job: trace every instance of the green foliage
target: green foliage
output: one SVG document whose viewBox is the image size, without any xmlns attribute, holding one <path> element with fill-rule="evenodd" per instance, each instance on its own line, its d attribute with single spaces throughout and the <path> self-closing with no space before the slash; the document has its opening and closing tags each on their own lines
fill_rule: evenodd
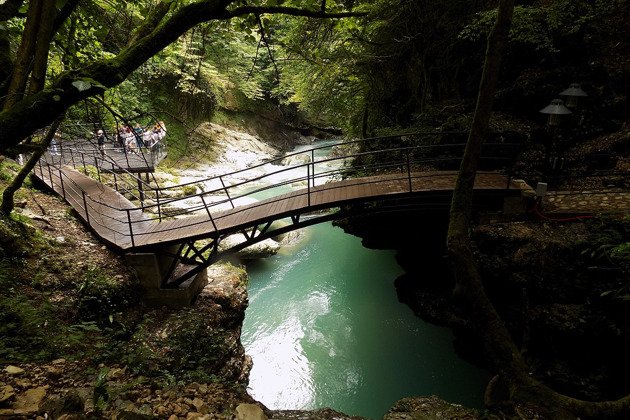
<svg viewBox="0 0 630 420">
<path fill-rule="evenodd" d="M 179 323 L 178 328 L 173 330 L 166 343 L 169 349 L 164 356 L 173 371 L 187 371 L 195 380 L 203 379 L 198 377 L 205 372 L 209 374 L 219 366 L 227 346 L 223 330 L 209 327 L 207 319 L 197 314 L 186 314 L 185 318 Z"/>
<path fill-rule="evenodd" d="M 599 267 L 612 268 L 620 269 L 623 273 L 626 280 L 619 288 L 612 290 L 606 290 L 600 295 L 603 297 L 609 297 L 617 300 L 630 301 L 630 220 L 627 214 L 626 216 L 606 217 L 602 217 L 591 223 L 592 233 L 589 239 L 589 244 L 582 253 L 592 257 Z"/>
<path fill-rule="evenodd" d="M 132 344 L 126 353 L 126 357 L 133 372 L 141 372 L 144 376 L 162 377 L 166 378 L 170 377 L 201 382 L 208 382 L 213 380 L 229 356 L 230 348 L 229 337 L 223 329 L 218 327 L 211 313 L 201 313 L 185 311 L 179 311 L 171 314 L 164 320 L 157 320 L 155 316 L 147 316 L 143 322 L 137 327 Z M 164 327 L 159 335 L 148 334 L 149 330 L 156 330 L 155 322 L 163 323 Z"/>
<path fill-rule="evenodd" d="M 26 257 L 32 253 L 46 248 L 48 245 L 46 241 L 42 240 L 41 234 L 28 224 L 30 220 L 21 215 L 14 212 L 8 217 L 0 216 L 0 257 L 9 259 L 12 258 L 21 258 Z"/>
<path fill-rule="evenodd" d="M 28 299 L 22 294 L 18 292 L 18 286 L 15 282 L 7 262 L 3 261 L 0 266 L 0 363 L 5 363 L 13 361 L 44 360 L 55 356 L 58 350 L 53 342 L 48 324 L 52 308 L 43 302 L 38 303 Z"/>
<path fill-rule="evenodd" d="M 513 18 L 513 22 L 510 29 L 510 38 L 512 42 L 520 42 L 533 45 L 535 49 L 542 49 L 550 51 L 556 51 L 553 42 L 551 34 L 549 32 L 549 26 L 545 19 L 545 11 L 537 7 L 531 6 L 515 6 Z M 472 41 L 476 41 L 487 36 L 492 28 L 496 19 L 497 9 L 494 9 L 477 14 L 473 22 L 465 26 L 459 35 L 461 39 Z"/>
<path fill-rule="evenodd" d="M 630 270 L 630 222 L 627 217 L 602 217 L 591 223 L 593 226 L 592 235 L 589 241 L 591 245 L 583 252 L 598 260 L 607 260 L 612 263 L 623 267 L 626 271 Z"/>
<path fill-rule="evenodd" d="M 554 42 L 559 36 L 577 33 L 589 25 L 615 15 L 622 9 L 623 0 L 558 0 L 550 2 L 541 2 L 534 6 L 515 6 L 513 20 L 510 32 L 510 40 L 532 46 L 536 50 L 544 50 L 550 52 L 558 52 Z M 487 37 L 496 18 L 497 9 L 493 9 L 477 14 L 471 23 L 465 26 L 460 33 L 459 37 L 464 40 L 475 41 Z"/>
<path fill-rule="evenodd" d="M 349 128 L 355 121 L 348 120 L 363 108 L 366 90 L 365 79 L 361 76 L 356 64 L 362 52 L 360 45 L 351 41 L 352 35 L 350 31 L 357 26 L 353 19 L 338 21 L 314 21 L 306 19 L 298 19 L 290 21 L 282 17 L 276 17 L 272 20 L 276 28 L 275 33 L 279 43 L 286 49 L 286 60 L 281 67 L 280 83 L 275 95 L 283 103 L 296 105 L 302 111 L 306 112 L 311 118 L 324 124 L 332 124 Z"/>
<path fill-rule="evenodd" d="M 605 18 L 614 16 L 622 11 L 625 0 L 558 0 L 549 4 L 546 19 L 549 25 L 550 29 L 572 34 L 581 30 L 586 26 Z"/>
<path fill-rule="evenodd" d="M 182 195 L 185 196 L 191 196 L 197 194 L 197 187 L 194 185 L 187 185 L 182 188 Z"/>
<path fill-rule="evenodd" d="M 110 370 L 110 367 L 103 367 L 98 373 L 96 382 L 94 388 L 93 392 L 92 399 L 93 406 L 96 411 L 100 411 L 107 405 L 110 400 L 110 389 L 106 385 L 107 380 L 107 376 Z"/>
<path fill-rule="evenodd" d="M 10 182 L 19 171 L 20 171 L 21 167 L 14 163 L 4 161 L 0 161 L 0 181 L 5 181 Z"/>
<path fill-rule="evenodd" d="M 278 27 L 276 37 L 285 50 L 289 65 L 282 67 L 280 99 L 288 103 L 294 103 L 317 120 L 343 128 L 350 135 L 374 135 L 382 128 L 407 127 L 413 122 L 414 116 L 431 103 L 460 93 L 458 77 L 470 71 L 462 65 L 468 63 L 464 58 L 476 52 L 462 49 L 463 41 L 456 39 L 469 16 L 477 10 L 473 4 L 457 2 L 437 2 L 418 0 L 394 2 L 379 0 L 359 4 L 358 10 L 370 12 L 366 17 L 337 20 L 316 20 L 298 19 L 288 24 L 282 17 L 274 17 Z M 475 62 L 472 71 L 478 71 L 479 64 Z"/>
<path fill-rule="evenodd" d="M 110 367 L 103 367 L 98 373 L 92 396 L 93 407 L 95 412 L 99 413 L 112 402 L 115 401 L 117 396 L 122 393 L 131 388 L 139 383 L 137 381 L 126 384 L 116 389 L 114 389 L 107 385 L 108 375 L 110 371 Z"/>
<path fill-rule="evenodd" d="M 126 284 L 104 274 L 97 268 L 89 268 L 83 281 L 79 286 L 77 293 L 79 298 L 78 307 L 78 313 L 81 319 L 87 322 L 93 322 L 97 325 L 102 326 L 109 326 L 120 321 L 117 318 L 123 309 L 128 307 L 135 302 L 135 294 L 127 288 Z"/>
</svg>

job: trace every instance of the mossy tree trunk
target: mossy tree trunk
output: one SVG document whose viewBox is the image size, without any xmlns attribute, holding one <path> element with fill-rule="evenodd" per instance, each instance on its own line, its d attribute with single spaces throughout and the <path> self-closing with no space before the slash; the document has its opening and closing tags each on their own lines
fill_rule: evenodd
<svg viewBox="0 0 630 420">
<path fill-rule="evenodd" d="M 493 100 L 499 76 L 502 52 L 507 43 L 514 6 L 514 0 L 500 0 L 496 23 L 489 37 L 482 79 L 480 85 L 476 108 L 466 148 L 453 194 L 447 240 L 447 248 L 456 280 L 454 297 L 467 312 L 470 326 L 478 337 L 492 369 L 507 392 L 507 401 L 517 413 L 530 409 L 539 412 L 552 419 L 630 419 L 630 396 L 617 401 L 592 403 L 578 400 L 564 396 L 547 387 L 531 376 L 518 348 L 505 325 L 486 294 L 471 247 L 469 234 L 471 227 L 470 219 L 474 184 L 479 158 L 491 115 Z"/>
</svg>

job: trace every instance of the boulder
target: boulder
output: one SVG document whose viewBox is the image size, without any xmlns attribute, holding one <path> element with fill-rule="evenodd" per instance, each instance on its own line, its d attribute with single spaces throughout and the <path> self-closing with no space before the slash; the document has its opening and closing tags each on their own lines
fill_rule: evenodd
<svg viewBox="0 0 630 420">
<path fill-rule="evenodd" d="M 243 403 L 236 407 L 235 414 L 235 420 L 266 420 L 268 419 L 261 408 L 254 404 L 249 404 Z"/>
<path fill-rule="evenodd" d="M 8 375 L 13 376 L 17 376 L 22 375 L 26 372 L 21 368 L 17 367 L 18 366 L 8 365 L 4 370 Z"/>
<path fill-rule="evenodd" d="M 309 154 L 299 154 L 295 155 L 291 155 L 286 157 L 287 158 L 282 159 L 281 164 L 283 166 L 297 166 L 309 163 L 311 162 L 311 158 Z"/>
<path fill-rule="evenodd" d="M 47 392 L 44 387 L 38 387 L 36 388 L 32 388 L 17 396 L 13 405 L 14 414 L 19 415 L 31 416 L 39 412 L 41 406 Z"/>
<path fill-rule="evenodd" d="M 267 239 L 254 244 L 235 253 L 238 258 L 245 260 L 249 260 L 266 258 L 276 254 L 280 248 L 280 244 L 272 239 Z M 220 252 L 230 249 L 242 243 L 247 239 L 241 234 L 236 234 L 228 237 L 221 241 L 219 248 Z"/>
<path fill-rule="evenodd" d="M 15 391 L 13 387 L 9 385 L 4 385 L 6 386 L 0 387 L 0 403 L 4 403 L 3 402 L 8 400 L 15 396 Z"/>
<path fill-rule="evenodd" d="M 218 173 L 224 173 L 245 168 L 256 164 L 263 160 L 267 160 L 279 154 L 278 150 L 268 145 L 255 136 L 245 133 L 234 131 L 216 124 L 207 123 L 200 126 L 198 130 L 204 137 L 213 139 L 213 151 L 218 154 L 217 162 L 221 169 Z"/>
<path fill-rule="evenodd" d="M 73 390 L 60 397 L 48 400 L 42 407 L 42 410 L 54 419 L 58 419 L 65 414 L 82 414 L 85 407 L 85 402 L 78 392 Z"/>
<path fill-rule="evenodd" d="M 429 396 L 425 397 L 411 397 L 402 399 L 395 404 L 383 418 L 383 420 L 452 420 L 461 419 L 480 420 L 485 417 L 478 410 L 468 408 L 455 404 L 451 404 L 443 400 L 436 396 Z"/>
</svg>

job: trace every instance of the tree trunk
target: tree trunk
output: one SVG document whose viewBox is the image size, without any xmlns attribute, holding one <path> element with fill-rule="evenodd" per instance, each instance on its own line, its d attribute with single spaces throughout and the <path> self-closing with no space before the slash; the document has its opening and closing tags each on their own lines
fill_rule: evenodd
<svg viewBox="0 0 630 420">
<path fill-rule="evenodd" d="M 8 95 L 3 107 L 4 111 L 10 108 L 21 99 L 25 91 L 29 73 L 29 69 L 31 65 L 37 39 L 37 34 L 41 16 L 42 5 L 45 0 L 32 0 L 29 5 L 24 31 L 18 51 L 16 60 L 8 91 Z"/>
<path fill-rule="evenodd" d="M 39 24 L 37 28 L 36 41 L 33 58 L 33 63 L 30 83 L 28 87 L 28 93 L 34 93 L 44 89 L 48 59 L 48 57 L 55 19 L 55 3 L 51 1 L 45 1 L 41 8 L 40 13 Z"/>
<path fill-rule="evenodd" d="M 13 71 L 14 65 L 12 54 L 11 36 L 7 23 L 7 21 L 17 15 L 24 0 L 9 0 L 0 4 L 0 97 L 5 96 L 8 88 L 9 80 Z"/>
<path fill-rule="evenodd" d="M 496 24 L 489 36 L 485 62 L 473 121 L 452 198 L 449 226 L 447 237 L 447 248 L 453 264 L 456 279 L 455 298 L 462 297 L 464 303 L 473 303 L 482 309 L 475 315 L 483 315 L 484 319 L 478 322 L 482 325 L 490 324 L 501 330 L 501 335 L 506 338 L 505 347 L 501 349 L 501 361 L 497 361 L 497 369 L 506 368 L 505 362 L 519 360 L 518 352 L 493 307 L 486 297 L 470 246 L 469 237 L 470 221 L 474 183 L 480 154 L 491 116 L 493 100 L 499 76 L 502 52 L 507 42 L 515 0 L 501 0 Z"/>
<path fill-rule="evenodd" d="M 39 147 L 31 156 L 11 182 L 5 189 L 2 194 L 2 201 L 0 209 L 4 214 L 8 215 L 14 210 L 14 194 L 22 185 L 27 176 L 33 169 L 46 150 L 54 136 L 63 118 L 59 118 L 50 126 L 45 136 L 42 140 Z"/>
</svg>

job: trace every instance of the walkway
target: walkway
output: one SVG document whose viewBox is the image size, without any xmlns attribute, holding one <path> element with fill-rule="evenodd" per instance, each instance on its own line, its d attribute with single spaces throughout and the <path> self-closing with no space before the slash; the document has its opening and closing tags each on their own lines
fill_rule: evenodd
<svg viewBox="0 0 630 420">
<path fill-rule="evenodd" d="M 139 149 L 137 153 L 127 152 L 123 152 L 120 148 L 114 147 L 109 142 L 104 149 L 104 155 L 101 155 L 95 144 L 87 139 L 66 139 L 59 142 L 57 146 L 57 154 L 46 153 L 42 158 L 46 163 L 58 166 L 63 164 L 77 167 L 96 166 L 111 171 L 120 173 L 121 172 L 142 173 L 153 172 L 157 166 L 166 156 L 166 149 L 162 144 L 158 143 L 151 148 L 147 148 Z"/>
<path fill-rule="evenodd" d="M 453 172 L 426 172 L 406 174 L 391 174 L 350 179 L 302 189 L 247 205 L 239 206 L 228 210 L 212 211 L 212 204 L 208 203 L 201 212 L 183 218 L 157 221 L 114 190 L 71 168 L 54 169 L 40 165 L 35 171 L 35 175 L 62 196 L 76 209 L 79 216 L 101 240 L 122 251 L 168 244 L 179 244 L 200 239 L 224 237 L 228 234 L 242 231 L 288 217 L 298 218 L 302 214 L 345 205 L 356 202 L 384 200 L 398 197 L 443 194 L 451 196 L 457 173 Z M 507 191 L 508 177 L 498 173 L 479 173 L 475 186 L 477 195 L 491 195 L 520 194 L 520 184 L 512 182 Z M 209 195 L 200 194 L 201 200 L 205 201 Z"/>
<path fill-rule="evenodd" d="M 590 190 L 576 191 L 555 191 L 549 192 L 542 201 L 541 206 L 541 212 L 546 215 L 555 217 L 593 215 L 604 213 L 610 213 L 630 211 L 630 192 L 625 192 L 616 190 L 602 190 L 594 191 Z"/>
</svg>

